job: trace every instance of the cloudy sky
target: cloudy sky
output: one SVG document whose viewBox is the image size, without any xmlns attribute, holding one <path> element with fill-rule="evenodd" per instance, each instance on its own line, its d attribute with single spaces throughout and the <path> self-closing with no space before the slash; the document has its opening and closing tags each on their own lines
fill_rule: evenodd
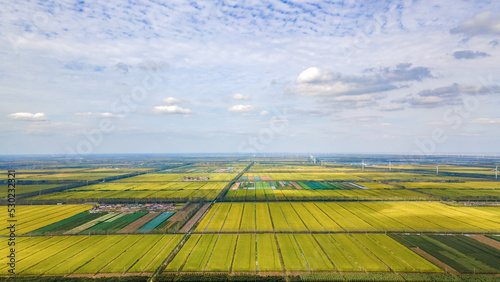
<svg viewBox="0 0 500 282">
<path fill-rule="evenodd" d="M 189 152 L 321 152 L 344 153 L 386 152 L 426 154 L 452 152 L 500 153 L 500 5 L 499 1 L 262 1 L 248 0 L 198 1 L 32 1 L 0 1 L 0 141 L 0 154 L 184 153 Z"/>
</svg>

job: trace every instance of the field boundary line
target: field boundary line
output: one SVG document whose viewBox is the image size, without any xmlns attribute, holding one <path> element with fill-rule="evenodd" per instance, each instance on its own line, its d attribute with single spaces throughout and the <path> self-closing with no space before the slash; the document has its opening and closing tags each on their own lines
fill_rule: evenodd
<svg viewBox="0 0 500 282">
<path fill-rule="evenodd" d="M 361 207 L 352 206 L 351 208 L 355 210 L 356 212 L 357 213 L 367 217 L 370 221 L 377 222 L 377 224 L 381 227 L 377 227 L 372 224 L 369 224 L 372 226 L 378 229 L 382 229 L 382 231 L 387 231 L 387 230 L 384 226 L 388 224 L 377 218 L 370 213 L 363 212 L 363 210 L 359 208 Z M 411 228 L 405 224 L 403 224 L 400 222 L 388 217 L 369 207 L 368 207 L 362 203 L 358 203 L 361 205 L 366 208 L 370 210 L 375 214 L 379 214 L 383 217 L 398 223 L 409 228 L 409 229 L 413 230 L 413 228 Z M 361 220 L 362 218 L 358 216 Z M 403 231 L 407 231 L 405 230 L 403 229 Z M 366 220 L 363 221 L 367 222 Z"/>
<path fill-rule="evenodd" d="M 388 269 L 392 272 L 395 273 L 393 269 L 390 267 L 384 262 L 374 253 L 366 246 L 359 241 L 351 234 L 348 235 L 352 238 L 360 245 L 364 248 L 378 260 Z M 360 235 L 364 236 L 361 234 L 360 234 Z"/>
<path fill-rule="evenodd" d="M 167 242 L 147 265 L 142 269 L 141 270 L 141 275 L 144 271 L 159 255 L 170 243 L 175 237 L 175 236 L 179 236 L 181 235 L 174 234 L 171 239 Z M 160 238 L 143 256 L 147 254 L 148 253 L 160 242 L 162 238 Z M 129 269 L 133 267 L 140 259 L 136 261 Z M 164 234 L 164 236 L 166 235 L 170 235 L 168 234 Z"/>
<path fill-rule="evenodd" d="M 60 263 L 50 268 L 42 274 L 44 274 L 50 271 L 55 268 L 64 263 L 70 259 L 76 256 L 82 252 L 83 252 L 89 248 L 93 246 L 91 245 L 88 246 L 80 251 L 81 252 L 76 253 Z M 96 242 L 94 244 L 99 242 L 105 238 L 101 238 L 103 239 L 99 240 Z M 86 238 L 90 238 L 90 236 L 86 236 Z M 81 240 L 80 242 L 82 242 Z"/>
<path fill-rule="evenodd" d="M 255 273 L 258 273 L 258 246 L 257 247 L 258 242 L 257 237 L 257 232 L 254 236 L 255 244 L 255 259 L 254 257 L 255 261 Z"/>
<path fill-rule="evenodd" d="M 432 212 L 439 215 L 449 219 L 455 220 L 464 224 L 472 226 L 476 228 L 478 232 L 481 231 L 481 233 L 487 233 L 489 230 L 481 228 L 473 224 L 469 223 L 467 223 L 459 219 L 448 216 L 446 212 L 442 211 L 440 210 L 442 209 L 437 209 L 433 208 L 435 209 L 428 209 Z M 442 205 L 442 203 L 438 203 L 441 205 Z M 455 209 L 454 212 L 456 212 Z M 465 231 L 468 232 L 468 230 Z M 464 232 L 463 230 L 462 232 Z"/>
<path fill-rule="evenodd" d="M 214 217 L 215 217 L 219 210 L 222 205 L 220 202 L 219 205 L 213 215 L 210 219 L 210 220 L 207 224 L 205 228 L 203 229 L 202 233 L 205 233 L 206 230 L 211 223 Z M 203 219 L 207 212 L 212 208 L 214 207 L 212 206 L 216 204 L 214 202 L 213 205 L 208 207 L 207 209 L 204 213 L 199 219 L 197 223 L 195 223 L 195 225 L 199 224 L 199 221 Z M 194 228 L 195 228 L 194 224 L 193 227 Z"/>
<path fill-rule="evenodd" d="M 279 256 L 282 269 L 283 272 L 285 277 L 287 276 L 287 274 L 283 258 L 281 251 L 281 248 L 278 241 L 277 235 L 275 232 L 273 235 L 277 248 Z"/>
<path fill-rule="evenodd" d="M 107 248 L 106 249 L 101 251 L 100 254 L 104 253 L 105 252 L 109 249 L 117 244 L 122 241 L 130 235 L 123 235 L 125 236 L 121 239 L 117 241 L 113 244 L 112 244 Z M 95 256 L 94 256 L 78 267 L 74 269 L 71 273 L 72 274 L 77 270 L 79 269 L 90 262 L 91 261 L 92 261 L 97 257 Z M 104 237 L 103 240 L 105 239 Z"/>
<path fill-rule="evenodd" d="M 73 244 L 65 248 L 60 250 L 54 254 L 52 255 L 56 255 L 68 249 L 81 242 L 85 240 L 87 238 L 83 238 Z M 38 263 L 32 265 L 25 269 L 19 272 L 21 273 L 31 268 L 35 267 L 39 264 L 45 261 L 46 260 L 44 260 L 37 262 Z M 46 249 L 51 247 L 49 246 L 55 245 L 53 244 L 50 245 L 40 251 L 44 251 Z M 69 239 L 70 237 L 66 238 Z M 28 256 L 31 257 L 31 256 L 32 255 Z M 58 243 L 60 242 L 55 242 Z"/>
<path fill-rule="evenodd" d="M 340 249 L 351 258 L 354 263 L 358 266 L 361 271 L 367 273 L 363 267 L 359 264 L 357 260 L 355 260 L 351 254 L 342 247 L 342 243 L 341 245 L 330 233 L 329 235 L 335 242 L 335 243 L 339 248 Z"/>
<path fill-rule="evenodd" d="M 309 227 L 305 222 L 300 216 L 300 215 L 292 204 L 293 203 L 288 203 L 292 209 L 297 215 L 300 220 L 304 225 L 306 227 L 307 231 L 308 232 L 310 233 L 311 231 Z M 314 219 L 317 221 L 315 218 Z"/>
<path fill-rule="evenodd" d="M 284 212 L 283 211 L 283 210 L 280 203 L 277 203 L 279 207 L 279 209 L 282 213 L 283 217 L 284 217 L 287 224 L 291 233 L 293 233 L 293 231 Z M 281 230 L 280 232 L 282 232 Z"/>
<path fill-rule="evenodd" d="M 445 263 L 428 253 L 418 247 L 409 247 L 409 249 L 410 249 L 425 259 L 433 263 L 439 267 L 445 270 L 445 272 L 454 275 L 460 275 L 460 272 L 459 272 Z"/>
<path fill-rule="evenodd" d="M 395 253 L 389 248 L 384 244 L 383 244 L 375 238 L 372 237 L 374 236 L 370 236 L 369 239 L 375 242 L 384 248 L 384 249 L 395 257 L 402 261 L 407 265 L 418 272 L 420 272 L 420 270 L 414 267 L 403 259 L 402 257 Z M 396 242 L 400 244 L 400 243 L 396 241 Z"/>
<path fill-rule="evenodd" d="M 500 242 L 493 239 L 487 237 L 483 235 L 472 235 L 471 238 L 474 239 L 479 242 L 490 246 L 500 250 Z"/>
<path fill-rule="evenodd" d="M 100 269 L 96 274 L 100 273 L 101 271 L 118 258 L 122 255 L 128 250 L 131 248 L 144 238 L 145 235 L 141 235 L 143 236 L 140 238 L 130 246 L 128 248 L 124 250 L 112 260 L 107 264 Z M 136 263 L 139 260 L 137 259 L 132 265 Z M 122 275 L 127 272 L 125 271 Z"/>
<path fill-rule="evenodd" d="M 305 262 L 307 267 L 310 273 L 311 272 L 312 272 L 308 262 L 307 261 L 298 241 L 293 233 L 291 234 L 285 234 L 287 235 L 291 235 L 293 237 L 296 244 L 299 250 L 300 251 L 304 261 Z"/>
<path fill-rule="evenodd" d="M 232 208 L 233 208 L 233 203 L 228 203 L 226 204 L 230 204 L 229 210 L 227 212 L 224 218 L 223 224 L 222 224 L 220 228 L 217 232 L 219 233 L 223 231 L 222 230 L 224 227 L 226 223 L 227 217 L 228 219 L 229 213 L 230 213 Z M 221 205 L 222 207 L 222 204 Z"/>
<path fill-rule="evenodd" d="M 344 232 L 349 233 L 346 229 L 333 218 L 331 217 L 329 213 L 325 212 L 325 210 L 321 208 L 321 207 L 316 204 L 318 203 L 313 203 L 315 206 L 329 218 L 339 226 Z M 343 216 L 338 213 L 336 213 L 338 216 L 343 218 L 352 224 L 357 227 L 357 226 L 347 219 L 343 217 Z M 334 209 L 325 204 L 327 203 L 321 202 L 324 204 L 329 208 L 333 210 Z M 329 233 L 331 232 L 329 231 L 328 231 Z"/>
<path fill-rule="evenodd" d="M 353 213 L 346 208 L 341 205 L 337 203 L 336 202 L 336 206 L 337 206 L 341 209 L 362 221 L 366 223 L 367 225 L 377 229 L 376 227 L 375 227 L 371 224 L 367 222 L 363 219 Z M 359 231 L 363 231 L 362 229 L 339 213 L 338 214 L 343 218 L 348 221 L 352 224 L 357 227 Z M 333 208 L 332 209 L 333 211 Z"/>
<path fill-rule="evenodd" d="M 16 262 L 21 262 L 21 261 L 39 253 L 46 249 L 51 247 L 52 246 L 68 239 L 70 238 L 68 236 L 67 238 L 61 241 L 57 242 L 50 242 L 48 246 L 44 246 L 43 249 L 41 249 L 30 254 L 28 256 L 19 258 Z M 45 241 L 47 240 L 43 240 L 43 241 L 37 243 L 31 246 L 30 247 L 30 248 L 39 245 Z M 55 237 L 51 237 L 48 239 L 53 238 Z M 57 238 L 56 236 L 55 238 Z"/>
<path fill-rule="evenodd" d="M 239 234 L 236 234 L 236 240 L 231 261 L 228 272 L 230 274 L 232 273 L 233 265 L 236 252 L 237 247 L 239 242 Z"/>
<path fill-rule="evenodd" d="M 220 234 L 217 234 L 217 237 L 215 241 L 211 251 L 210 250 L 210 255 L 202 271 L 204 274 L 209 263 L 215 249 L 215 247 L 220 237 Z M 211 235 L 206 235 L 209 236 Z"/>
<path fill-rule="evenodd" d="M 316 241 L 316 243 L 320 248 L 324 255 L 330 262 L 334 267 L 336 271 L 336 272 L 340 272 L 339 271 L 337 267 L 331 259 L 327 254 L 324 249 L 322 245 L 319 242 L 316 237 L 312 234 L 310 235 L 313 239 L 315 243 Z"/>
</svg>

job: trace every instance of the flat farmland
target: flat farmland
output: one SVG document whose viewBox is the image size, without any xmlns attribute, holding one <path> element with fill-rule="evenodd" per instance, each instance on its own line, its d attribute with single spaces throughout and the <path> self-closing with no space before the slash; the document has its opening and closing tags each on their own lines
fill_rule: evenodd
<svg viewBox="0 0 500 282">
<path fill-rule="evenodd" d="M 65 185 L 57 184 L 39 184 L 25 185 L 17 184 L 16 187 L 16 194 L 20 195 L 23 194 L 29 193 L 36 192 L 44 193 L 44 190 L 60 187 L 62 187 Z M 0 186 L 0 191 L 1 195 L 7 195 L 8 190 L 8 186 L 3 184 L 1 188 Z"/>
<path fill-rule="evenodd" d="M 457 183 L 427 182 L 408 182 L 396 183 L 409 189 L 414 189 L 421 192 L 434 195 L 451 200 L 479 200 L 483 199 L 490 200 L 496 200 L 500 199 L 500 182 L 483 181 L 479 182 L 469 181 L 471 182 Z"/>
<path fill-rule="evenodd" d="M 198 163 L 165 170 L 165 172 L 174 173 L 229 173 L 240 172 L 250 164 L 247 162 L 230 162 L 222 163 L 212 162 L 208 163 L 207 162 L 203 163 Z"/>
<path fill-rule="evenodd" d="M 278 164 L 255 164 L 250 168 L 249 172 L 253 173 L 260 172 L 258 173 L 267 172 L 295 172 L 299 173 L 310 172 L 333 172 L 335 171 L 331 168 L 314 165 L 300 165 Z"/>
<path fill-rule="evenodd" d="M 21 235 L 65 219 L 80 213 L 91 209 L 93 205 L 63 205 L 47 206 L 37 205 L 27 206 L 21 205 L 16 207 L 16 214 L 15 212 L 17 223 L 16 234 Z M 0 216 L 0 220 L 6 222 L 8 218 L 8 213 L 2 213 Z M 9 235 L 7 228 L 2 228 L 0 235 Z"/>
<path fill-rule="evenodd" d="M 376 236 L 360 234 L 353 235 L 345 234 L 312 234 L 253 234 L 227 235 L 221 234 L 219 235 L 193 235 L 166 268 L 165 272 L 229 272 L 233 273 L 244 272 L 280 272 L 284 270 L 288 272 L 320 272 L 324 271 L 329 272 L 345 271 L 354 272 L 388 272 L 392 271 L 438 273 L 442 270 L 395 240 L 384 234 L 377 234 Z"/>
<path fill-rule="evenodd" d="M 228 201 L 295 201 L 306 200 L 310 201 L 319 200 L 378 200 L 427 200 L 438 199 L 438 196 L 434 196 L 409 190 L 394 188 L 389 189 L 382 189 L 364 190 L 360 189 L 346 190 L 329 190 L 325 189 L 309 190 L 304 189 L 302 190 L 282 190 L 278 189 L 260 190 L 255 189 L 229 190 L 226 194 L 224 199 Z"/>
<path fill-rule="evenodd" d="M 496 213 L 489 210 L 483 210 L 479 211 L 470 207 L 461 207 L 451 206 L 436 202 L 307 202 L 273 203 L 255 203 L 255 214 L 242 212 L 243 203 L 216 203 L 197 227 L 196 232 L 253 232 L 254 223 L 256 232 L 347 232 L 460 232 L 483 233 L 495 233 L 500 232 L 500 219 Z M 253 204 L 245 203 L 249 211 L 253 211 Z"/>
<path fill-rule="evenodd" d="M 456 235 L 455 236 L 437 235 L 392 235 L 390 236 L 404 245 L 410 248 L 419 248 L 438 259 L 450 267 L 459 272 L 464 274 L 479 273 L 495 274 L 500 272 L 500 250 L 488 245 L 482 243 L 469 237 Z"/>
<path fill-rule="evenodd" d="M 144 174 L 128 178 L 120 179 L 115 182 L 130 182 L 134 183 L 139 182 L 162 182 L 171 181 L 175 182 L 180 181 L 229 181 L 236 177 L 238 173 L 152 173 L 148 174 Z"/>
<path fill-rule="evenodd" d="M 295 172 L 293 173 L 246 173 L 241 177 L 246 177 L 247 181 L 252 181 L 256 177 L 260 178 L 257 180 L 282 181 L 320 181 L 358 181 L 363 179 L 357 176 L 349 174 L 338 172 L 320 172 L 322 173 L 312 172 L 308 173 L 304 172 Z"/>
<path fill-rule="evenodd" d="M 237 272 L 256 272 L 256 242 L 257 240 L 256 235 L 244 234 L 246 235 L 238 235 L 236 247 L 234 255 L 234 261 L 232 267 L 232 271 Z"/>
<path fill-rule="evenodd" d="M 445 181 L 450 180 L 454 181 L 458 180 L 465 181 L 473 181 L 479 179 L 474 177 L 452 176 L 439 175 L 428 173 L 430 174 L 424 174 L 408 172 L 376 172 L 363 170 L 359 169 L 359 170 L 354 172 L 350 172 L 349 175 L 357 176 L 362 179 L 368 180 L 381 181 L 404 180 L 411 181 L 418 180 L 441 181 Z"/>
<path fill-rule="evenodd" d="M 87 172 L 83 173 L 57 173 L 35 174 L 30 174 L 16 173 L 16 180 L 37 181 L 55 181 L 53 182 L 62 181 L 92 181 L 100 179 L 114 177 L 126 174 L 124 173 L 94 173 Z"/>
<path fill-rule="evenodd" d="M 172 235 L 115 235 L 103 236 L 97 235 L 95 236 L 72 236 L 38 237 L 27 238 L 22 241 L 23 247 L 19 252 L 17 257 L 16 272 L 22 275 L 64 275 L 74 273 L 86 274 L 107 273 L 138 273 L 154 271 L 179 242 L 180 236 Z M 7 268 L 3 266 L 8 258 L 2 260 L 1 274 L 6 274 Z"/>
<path fill-rule="evenodd" d="M 401 182 L 396 184 L 403 186 L 407 188 L 416 189 L 441 189 L 460 190 L 464 189 L 465 190 L 472 190 L 476 189 L 483 190 L 496 190 L 494 189 L 500 190 L 500 182 L 482 181 L 477 181 L 475 182 L 472 181 L 468 182 L 453 183 L 433 182 Z"/>
<path fill-rule="evenodd" d="M 107 183 L 103 183 L 75 188 L 64 191 L 37 196 L 29 198 L 35 200 L 84 200 L 86 201 L 102 199 L 148 198 L 155 199 L 198 199 L 213 200 L 225 186 L 226 182 L 193 182 L 183 182 L 153 183 L 121 183 L 115 182 Z"/>
</svg>

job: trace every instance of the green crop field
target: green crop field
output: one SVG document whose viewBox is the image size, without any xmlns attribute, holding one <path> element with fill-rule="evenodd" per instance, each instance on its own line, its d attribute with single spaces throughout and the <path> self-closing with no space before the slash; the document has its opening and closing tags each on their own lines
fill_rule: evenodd
<svg viewBox="0 0 500 282">
<path fill-rule="evenodd" d="M 432 236 L 420 235 L 391 235 L 391 237 L 409 247 L 417 247 L 428 253 L 454 269 L 461 273 L 500 273 L 499 263 L 500 251 L 493 247 L 481 243 L 473 239 L 462 236 L 450 236 L 436 235 Z"/>
</svg>

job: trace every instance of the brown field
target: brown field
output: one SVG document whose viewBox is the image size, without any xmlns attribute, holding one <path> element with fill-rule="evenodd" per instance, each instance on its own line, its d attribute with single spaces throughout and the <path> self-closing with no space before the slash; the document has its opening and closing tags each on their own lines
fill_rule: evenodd
<svg viewBox="0 0 500 282">
<path fill-rule="evenodd" d="M 193 217 L 181 228 L 179 232 L 184 233 L 188 232 L 192 227 L 210 206 L 210 203 L 206 203 L 208 204 L 203 205 Z"/>
</svg>

